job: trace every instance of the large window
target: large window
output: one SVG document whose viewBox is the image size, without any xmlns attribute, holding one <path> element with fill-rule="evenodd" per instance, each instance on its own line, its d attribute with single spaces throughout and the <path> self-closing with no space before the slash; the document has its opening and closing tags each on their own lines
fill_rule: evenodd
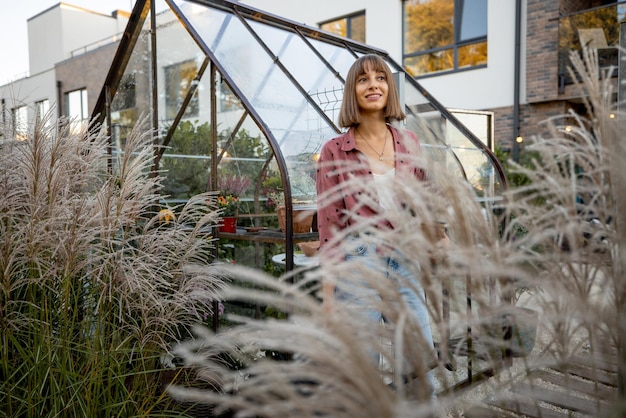
<svg viewBox="0 0 626 418">
<path fill-rule="evenodd" d="M 355 14 L 354 14 L 330 21 L 324 22 L 319 25 L 321 29 L 338 35 L 352 39 L 359 42 L 365 43 L 365 12 L 360 12 Z"/>
<path fill-rule="evenodd" d="M 192 86 L 197 73 L 197 66 L 195 61 L 191 60 L 170 66 L 165 67 L 166 115 L 167 119 L 171 120 L 175 118 Z M 196 89 L 185 110 L 184 117 L 187 118 L 197 116 L 199 112 L 198 93 Z"/>
<path fill-rule="evenodd" d="M 70 121 L 71 131 L 76 132 L 80 131 L 87 123 L 90 116 L 88 112 L 87 89 L 79 89 L 66 93 L 66 114 Z"/>
<path fill-rule="evenodd" d="M 436 72 L 451 71 L 487 65 L 487 0 L 404 0 L 404 40 L 403 64 L 407 71 L 415 77 Z"/>
</svg>

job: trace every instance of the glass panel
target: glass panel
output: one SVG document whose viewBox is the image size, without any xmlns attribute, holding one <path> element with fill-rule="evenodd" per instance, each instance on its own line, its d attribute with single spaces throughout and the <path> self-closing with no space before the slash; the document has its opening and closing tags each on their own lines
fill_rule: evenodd
<svg viewBox="0 0 626 418">
<path fill-rule="evenodd" d="M 164 11 L 170 11 L 170 7 L 169 6 L 165 0 L 150 0 L 146 3 L 150 4 L 150 2 L 154 2 L 155 6 L 155 10 L 157 15 L 163 12 Z"/>
<path fill-rule="evenodd" d="M 573 81 L 567 68 L 571 66 L 569 55 L 570 51 L 580 52 L 585 44 L 592 48 L 596 49 L 598 56 L 598 63 L 601 69 L 612 66 L 617 68 L 619 60 L 619 39 L 620 23 L 624 21 L 624 4 L 614 5 L 595 9 L 561 18 L 559 22 L 559 74 L 564 83 L 571 84 Z M 617 70 L 612 74 L 617 77 Z"/>
<path fill-rule="evenodd" d="M 195 80 L 198 71 L 204 60 L 205 56 L 188 32 L 175 18 L 174 13 L 168 12 L 159 15 L 157 19 L 157 58 L 159 86 L 159 91 L 163 93 L 159 98 L 159 120 L 171 120 L 175 118 L 185 99 L 190 101 L 184 111 L 183 118 L 198 118 L 201 106 L 203 115 L 200 119 L 207 120 L 210 113 L 208 105 L 210 89 L 206 86 L 199 86 Z M 193 87 L 194 91 L 189 100 L 186 96 Z"/>
<path fill-rule="evenodd" d="M 405 10 L 404 53 L 410 53 L 438 48 L 454 44 L 454 0 L 409 0 L 404 3 Z"/>
<path fill-rule="evenodd" d="M 185 2 L 179 6 L 183 14 L 191 23 L 194 29 L 199 35 L 201 40 L 210 50 L 216 46 L 214 44 L 219 41 L 224 34 L 224 26 L 234 17 L 227 13 L 187 2 Z"/>
<path fill-rule="evenodd" d="M 320 27 L 321 29 L 335 34 L 340 36 L 347 37 L 348 33 L 347 32 L 347 19 L 340 19 L 329 22 L 323 23 Z"/>
<path fill-rule="evenodd" d="M 219 161 L 217 180 L 217 188 L 221 194 L 238 196 L 240 202 L 239 206 L 238 215 L 241 219 L 250 214 L 260 214 L 275 211 L 266 204 L 268 191 L 278 189 L 282 183 L 274 157 L 264 135 L 248 114 L 238 130 L 235 130 L 244 114 L 240 112 L 227 112 L 218 114 L 218 125 L 220 130 L 218 136 L 218 153 L 224 151 L 223 158 Z M 248 223 L 253 224 L 252 219 Z"/>
<path fill-rule="evenodd" d="M 167 196 L 167 201 L 171 203 L 180 203 L 197 194 L 207 191 L 210 167 L 211 137 L 211 127 L 208 121 L 201 122 L 197 120 L 182 120 L 175 129 L 160 163 L 160 168 L 164 171 L 163 194 Z"/>
<path fill-rule="evenodd" d="M 320 108 L 327 112 L 328 117 L 334 122 L 338 115 L 343 89 L 343 85 L 331 71 L 304 42 L 299 36 L 254 22 L 250 24 L 290 73 Z M 336 61 L 337 52 L 342 49 L 335 47 L 326 52 L 331 54 L 328 58 L 332 61 Z M 349 61 L 353 62 L 354 58 L 350 56 Z"/>
<path fill-rule="evenodd" d="M 493 164 L 487 155 L 485 151 L 479 149 L 463 134 L 453 125 L 448 122 L 446 127 L 448 142 L 455 154 L 459 159 L 465 171 L 468 180 L 472 185 L 480 198 L 497 196 L 501 196 L 504 191 L 504 184 Z"/>
<path fill-rule="evenodd" d="M 408 78 L 405 78 L 404 89 L 405 104 L 411 108 L 411 110 L 419 114 L 423 112 L 428 112 L 435 111 L 435 108 L 421 92 L 410 82 Z"/>
<path fill-rule="evenodd" d="M 470 66 L 487 65 L 487 42 L 481 42 L 479 43 L 462 46 L 458 48 L 458 68 L 468 67 Z"/>
<path fill-rule="evenodd" d="M 409 57 L 404 60 L 404 64 L 405 68 L 412 76 L 416 76 L 427 73 L 450 70 L 454 69 L 454 52 L 452 48 L 445 50 L 434 52 L 413 57 Z"/>
<path fill-rule="evenodd" d="M 479 37 L 483 37 L 487 36 L 487 23 L 488 9 L 487 0 L 464 0 L 462 2 L 461 21 L 459 25 L 459 40 L 461 41 Z"/>
<path fill-rule="evenodd" d="M 136 73 L 125 73 L 122 77 L 112 104 L 114 108 L 120 111 L 131 110 L 135 108 L 137 103 L 136 79 Z"/>
<path fill-rule="evenodd" d="M 152 112 L 152 82 L 150 28 L 150 21 L 149 16 L 144 23 L 119 85 L 112 99 L 110 108 L 111 118 L 111 133 L 114 144 L 114 154 L 123 151 L 126 138 L 140 117 L 148 117 Z"/>
<path fill-rule="evenodd" d="M 485 152 L 477 147 L 453 125 L 446 120 L 439 111 L 421 111 L 426 106 L 410 106 L 411 110 L 415 112 L 418 116 L 408 116 L 406 123 L 406 128 L 415 132 L 420 140 L 423 149 L 431 160 L 444 164 L 448 171 L 460 177 L 466 177 L 477 193 L 477 198 L 482 199 L 489 197 L 500 196 L 503 192 L 503 182 L 493 164 Z"/>
<path fill-rule="evenodd" d="M 452 114 L 465 126 L 474 133 L 477 138 L 481 140 L 486 147 L 493 151 L 492 130 L 492 114 L 458 111 L 451 111 Z"/>
<path fill-rule="evenodd" d="M 366 41 L 366 23 L 365 14 L 363 14 L 352 17 L 350 23 L 351 24 L 350 37 L 356 41 L 363 43 L 367 42 Z"/>
<path fill-rule="evenodd" d="M 483 200 L 495 196 L 502 196 L 503 190 L 503 185 L 499 176 L 493 165 L 484 151 L 476 148 L 454 147 L 453 145 L 452 150 L 458 158 L 464 169 L 467 179 L 472 186 L 479 200 Z"/>
<path fill-rule="evenodd" d="M 218 11 L 186 14 L 195 28 L 202 28 L 202 36 L 235 84 L 241 89 L 245 98 L 272 132 L 288 165 L 290 180 L 294 183 L 314 165 L 313 156 L 317 154 L 324 140 L 335 134 L 334 130 L 326 123 L 296 88 L 292 82 L 281 70 L 267 53 L 258 44 L 238 19 L 226 17 Z M 269 43 L 279 48 L 282 55 L 289 53 L 288 48 L 293 48 L 294 37 L 275 28 L 263 28 L 263 38 Z M 223 15 L 213 19 L 224 23 L 218 32 L 206 28 L 208 18 L 211 14 Z M 321 81 L 309 76 L 309 85 L 319 85 Z M 255 22 L 249 22 L 256 29 L 260 29 Z"/>
<path fill-rule="evenodd" d="M 171 135 L 159 167 L 165 171 L 164 192 L 172 202 L 182 202 L 195 195 L 210 190 L 209 176 L 211 164 L 212 134 L 211 119 L 211 74 L 206 68 L 202 74 L 198 74 L 205 60 L 205 55 L 182 24 L 176 19 L 174 13 L 166 12 L 157 17 L 157 60 L 159 84 L 159 118 L 161 142 L 168 141 L 167 135 Z M 182 118 L 172 132 L 172 124 L 178 118 Z"/>
<path fill-rule="evenodd" d="M 189 100 L 182 117 L 187 118 L 198 116 L 198 93 L 196 89 L 189 99 L 187 97 L 194 84 L 194 80 L 198 71 L 198 67 L 195 61 L 191 60 L 168 66 L 164 68 L 165 96 L 165 115 L 166 119 L 174 119 L 183 105 L 184 101 Z"/>
<path fill-rule="evenodd" d="M 310 43 L 319 53 L 341 76 L 345 80 L 350 67 L 355 59 L 354 55 L 349 50 L 313 39 L 307 39 Z M 337 80 L 338 86 L 339 84 L 343 90 L 343 83 Z"/>
</svg>

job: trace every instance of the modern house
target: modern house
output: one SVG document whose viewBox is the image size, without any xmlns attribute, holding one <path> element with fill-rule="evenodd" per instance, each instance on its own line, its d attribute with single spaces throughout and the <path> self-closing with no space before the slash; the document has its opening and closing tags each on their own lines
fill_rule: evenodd
<svg viewBox="0 0 626 418">
<path fill-rule="evenodd" d="M 130 16 L 128 11 L 116 10 L 107 15 L 80 8 L 64 2 L 61 2 L 28 19 L 29 75 L 1 86 L 0 91 L 3 129 L 13 129 L 17 137 L 24 135 L 29 123 L 36 115 L 40 118 L 48 117 L 67 116 L 76 121 L 88 120 L 122 34 Z"/>
</svg>

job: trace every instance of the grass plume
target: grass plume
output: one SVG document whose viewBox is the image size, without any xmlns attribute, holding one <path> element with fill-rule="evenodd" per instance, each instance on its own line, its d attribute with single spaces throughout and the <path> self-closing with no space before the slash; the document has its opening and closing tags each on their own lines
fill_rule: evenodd
<svg viewBox="0 0 626 418">
<path fill-rule="evenodd" d="M 213 243 L 206 231 L 217 222 L 216 212 L 210 209 L 215 197 L 207 194 L 196 196 L 181 208 L 176 222 L 165 223 L 152 209 L 159 198 L 162 177 L 149 175 L 152 152 L 152 134 L 139 123 L 128 138 L 125 149 L 112 173 L 107 170 L 108 139 L 96 129 L 74 133 L 58 125 L 35 122 L 26 141 L 5 141 L 0 150 L 0 302 L 0 416 L 144 416 L 169 410 L 171 415 L 182 414 L 163 393 L 159 376 L 164 367 L 160 357 L 169 352 L 172 343 L 188 336 L 192 325 L 205 321 L 223 281 L 202 267 L 212 262 Z"/>
</svg>

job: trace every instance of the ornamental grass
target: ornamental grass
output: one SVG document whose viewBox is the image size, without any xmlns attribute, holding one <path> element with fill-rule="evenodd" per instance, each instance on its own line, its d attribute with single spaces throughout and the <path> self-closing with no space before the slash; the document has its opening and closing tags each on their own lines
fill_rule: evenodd
<svg viewBox="0 0 626 418">
<path fill-rule="evenodd" d="M 172 343 L 189 337 L 193 324 L 206 323 L 223 282 L 220 276 L 203 268 L 212 262 L 214 243 L 207 231 L 217 222 L 213 195 L 198 195 L 176 210 L 177 217 L 164 221 L 159 205 L 162 178 L 149 172 L 153 155 L 151 134 L 140 122 L 127 139 L 125 152 L 109 159 L 107 138 L 93 127 L 76 132 L 68 125 L 55 124 L 47 119 L 31 124 L 26 141 L 6 139 L 0 146 L 0 376 L 0 417 L 94 417 L 185 416 L 189 406 L 173 401 L 163 390 L 171 380 L 186 378 L 163 359 L 171 358 Z"/>
<path fill-rule="evenodd" d="M 174 384 L 169 390 L 174 397 L 217 407 L 218 411 L 252 417 L 403 417 L 462 416 L 487 401 L 514 401 L 520 382 L 536 389 L 536 398 L 545 389 L 537 374 L 569 364 L 575 356 L 585 356 L 591 362 L 616 361 L 619 391 L 611 402 L 601 402 L 595 394 L 602 390 L 599 376 L 586 404 L 609 416 L 624 416 L 624 361 L 626 273 L 626 144 L 623 137 L 624 115 L 613 105 L 610 78 L 600 72 L 594 51 L 587 51 L 584 58 L 572 55 L 572 73 L 581 79 L 580 86 L 589 114 L 584 117 L 572 112 L 545 122 L 551 135 L 526 139 L 523 151 L 537 156 L 529 167 L 508 160 L 512 172 L 529 179 L 523 186 L 509 188 L 503 202 L 487 210 L 476 199 L 477 188 L 451 174 L 449 168 L 425 159 L 414 161 L 427 169 L 432 180 L 429 184 L 393 184 L 396 200 L 388 202 L 386 215 L 396 227 L 393 231 L 378 231 L 375 218 L 371 223 L 336 237 L 337 252 L 350 251 L 350 233 L 381 248 L 397 250 L 399 259 L 421 278 L 440 355 L 425 344 L 420 328 L 399 298 L 398 282 L 377 274 L 362 262 L 326 263 L 316 269 L 298 270 L 277 280 L 258 271 L 233 266 L 232 273 L 249 286 L 227 288 L 223 297 L 229 300 L 243 300 L 270 306 L 289 315 L 284 320 L 229 317 L 236 325 L 215 332 L 198 327 L 195 338 L 180 345 L 176 351 L 198 374 L 198 378 L 221 389 L 209 390 Z M 319 301 L 320 280 L 367 285 L 378 295 L 360 294 L 360 302 L 383 313 L 386 323 L 373 327 L 356 315 L 355 307 L 338 304 L 328 311 Z M 503 318 L 516 320 L 516 307 L 533 309 L 538 315 L 536 337 L 530 353 L 507 359 L 512 342 L 497 334 Z M 446 222 L 451 240 L 449 249 L 440 249 L 429 225 Z M 425 389 L 427 370 L 433 370 L 438 397 L 432 400 Z M 228 352 L 240 367 L 222 363 L 218 354 Z M 470 362 L 475 375 L 471 385 L 464 386 Z M 363 203 L 377 198 L 376 191 L 364 190 Z M 574 380 L 565 381 L 562 388 L 567 394 L 573 391 Z M 605 346 L 617 350 L 618 356 L 609 358 Z M 407 128 L 422 132 L 428 129 L 408 124 Z M 491 370 L 492 374 L 477 376 L 480 369 Z M 376 352 L 383 359 L 371 361 Z"/>
</svg>

